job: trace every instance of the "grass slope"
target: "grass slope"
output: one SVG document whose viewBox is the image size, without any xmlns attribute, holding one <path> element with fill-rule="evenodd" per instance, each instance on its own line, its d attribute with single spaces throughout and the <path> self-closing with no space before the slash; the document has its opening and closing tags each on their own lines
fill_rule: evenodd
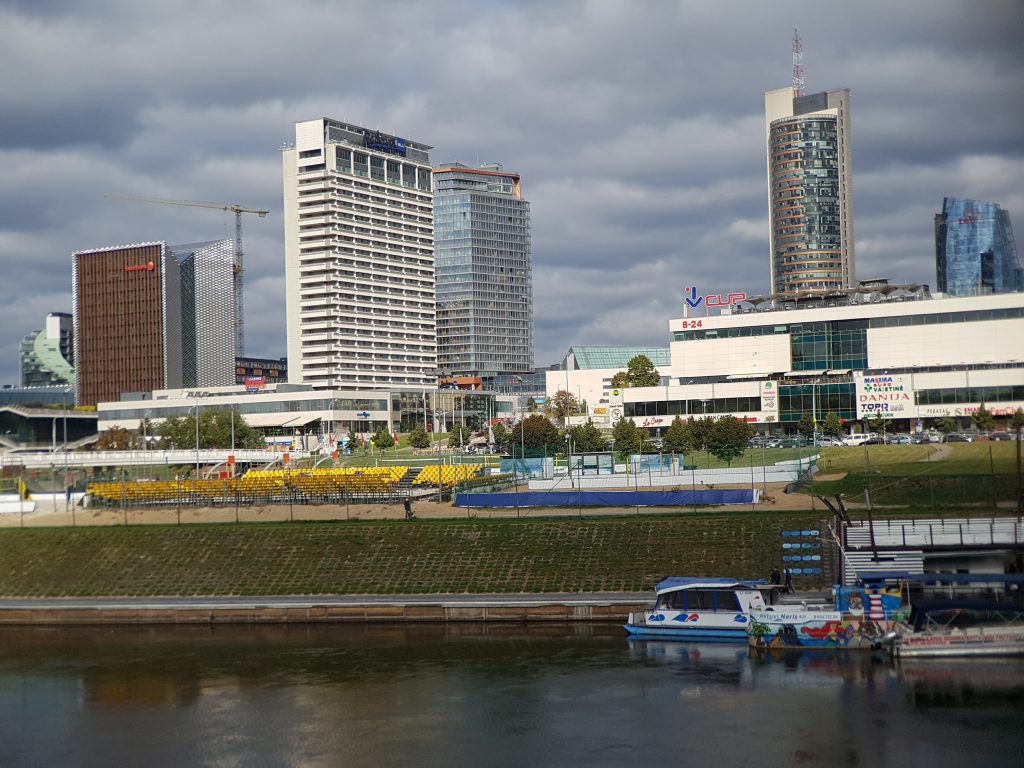
<svg viewBox="0 0 1024 768">
<path fill-rule="evenodd" d="M 748 513 L 580 519 L 485 520 L 380 523 L 280 524 L 258 525 L 0 530 L 0 595 L 8 597 L 169 596 L 553 592 L 648 590 L 665 575 L 761 577 L 781 562 L 781 529 L 821 528 L 820 516 L 812 513 L 760 515 Z"/>
</svg>

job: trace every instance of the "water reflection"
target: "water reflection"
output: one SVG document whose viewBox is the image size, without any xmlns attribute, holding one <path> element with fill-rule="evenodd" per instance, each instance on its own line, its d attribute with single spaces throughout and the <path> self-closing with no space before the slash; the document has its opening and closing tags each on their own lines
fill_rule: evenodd
<svg viewBox="0 0 1024 768">
<path fill-rule="evenodd" d="M 1024 698 L 1024 663 L 1018 661 L 895 664 L 882 655 L 801 651 L 749 654 L 745 646 L 627 640 L 620 627 L 599 625 L 464 625 L 350 625 L 29 629 L 0 628 L 0 762 L 4 765 L 293 765 L 616 765 L 652 762 L 699 764 L 832 765 L 947 765 L 966 753 L 977 765 L 1017 765 L 1024 741 L 1019 724 Z"/>
</svg>

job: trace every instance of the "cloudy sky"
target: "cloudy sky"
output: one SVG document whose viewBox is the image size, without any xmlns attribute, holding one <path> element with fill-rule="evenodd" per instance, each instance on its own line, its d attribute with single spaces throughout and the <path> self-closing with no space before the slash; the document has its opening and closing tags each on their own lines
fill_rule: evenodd
<svg viewBox="0 0 1024 768">
<path fill-rule="evenodd" d="M 206 2 L 2 0 L 0 15 L 0 383 L 19 383 L 18 342 L 52 311 L 70 311 L 70 254 L 73 250 L 146 241 L 189 242 L 233 235 L 233 216 L 219 211 L 109 200 L 106 193 L 223 202 L 270 209 L 268 218 L 245 217 L 247 353 L 275 357 L 285 355 L 280 146 L 294 138 L 294 122 L 325 115 L 434 145 L 432 161 L 499 162 L 520 173 L 532 210 L 537 365 L 553 364 L 573 344 L 668 344 L 668 320 L 680 315 L 682 290 L 693 283 L 708 291 L 766 291 L 769 283 L 763 93 L 791 83 L 793 26 L 800 27 L 807 93 L 845 87 L 851 91 L 856 273 L 934 284 L 933 217 L 946 195 L 997 201 L 1012 213 L 1024 242 L 1024 8 L 1018 0 L 809 2 L 528 1 L 374 2 Z"/>
</svg>

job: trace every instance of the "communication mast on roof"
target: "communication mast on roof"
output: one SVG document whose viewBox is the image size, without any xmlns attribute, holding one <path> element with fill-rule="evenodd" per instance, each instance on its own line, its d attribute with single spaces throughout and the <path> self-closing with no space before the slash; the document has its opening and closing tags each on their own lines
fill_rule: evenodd
<svg viewBox="0 0 1024 768">
<path fill-rule="evenodd" d="M 804 91 L 802 40 L 798 33 L 798 29 L 794 27 L 794 34 L 792 44 L 792 86 L 794 98 L 804 96 Z"/>
</svg>

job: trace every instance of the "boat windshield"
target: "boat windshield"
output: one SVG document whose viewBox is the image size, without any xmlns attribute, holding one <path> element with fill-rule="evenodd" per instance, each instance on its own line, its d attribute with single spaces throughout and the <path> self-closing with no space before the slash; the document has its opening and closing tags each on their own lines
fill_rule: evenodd
<svg viewBox="0 0 1024 768">
<path fill-rule="evenodd" d="M 658 609 L 683 610 L 711 610 L 737 612 L 741 611 L 735 592 L 731 590 L 711 589 L 707 590 L 695 589 L 687 589 L 662 593 L 658 598 L 656 605 Z"/>
</svg>

